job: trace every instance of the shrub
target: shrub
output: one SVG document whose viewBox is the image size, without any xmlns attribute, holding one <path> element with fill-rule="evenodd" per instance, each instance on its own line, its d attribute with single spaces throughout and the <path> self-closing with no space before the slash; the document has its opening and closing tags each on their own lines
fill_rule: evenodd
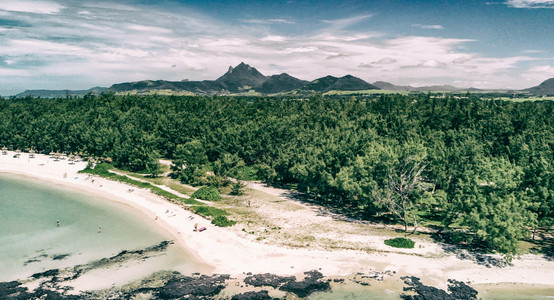
<svg viewBox="0 0 554 300">
<path fill-rule="evenodd" d="M 212 187 L 202 187 L 193 193 L 191 196 L 193 198 L 211 201 L 216 201 L 221 200 L 221 197 L 219 192 L 216 188 Z"/>
<path fill-rule="evenodd" d="M 79 173 L 89 173 L 95 175 L 106 175 L 110 174 L 109 170 L 114 168 L 113 166 L 107 163 L 102 163 L 94 165 L 91 161 L 89 161 L 86 168 L 83 170 L 79 171 Z"/>
<path fill-rule="evenodd" d="M 211 223 L 219 227 L 228 227 L 232 226 L 236 224 L 236 221 L 230 220 L 225 216 L 218 216 L 214 218 Z"/>
<path fill-rule="evenodd" d="M 234 183 L 233 183 L 231 187 L 231 191 L 229 194 L 231 195 L 240 196 L 244 194 L 244 189 L 245 185 L 242 182 L 238 181 Z"/>
<path fill-rule="evenodd" d="M 404 238 L 396 238 L 392 239 L 386 239 L 384 243 L 389 246 L 399 248 L 414 248 L 415 244 L 415 242 L 410 239 Z"/>
</svg>

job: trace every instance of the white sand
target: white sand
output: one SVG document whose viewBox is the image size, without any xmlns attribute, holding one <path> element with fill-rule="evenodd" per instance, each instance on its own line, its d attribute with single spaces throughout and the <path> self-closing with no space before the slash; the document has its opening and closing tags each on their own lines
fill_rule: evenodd
<svg viewBox="0 0 554 300">
<path fill-rule="evenodd" d="M 33 159 L 29 159 L 29 154 L 23 153 L 19 159 L 13 157 L 14 151 L 6 155 L 0 155 L 0 172 L 24 175 L 57 185 L 76 188 L 112 200 L 127 204 L 139 210 L 146 218 L 157 219 L 156 223 L 172 234 L 176 241 L 196 258 L 213 267 L 213 273 L 222 273 L 237 275 L 247 272 L 260 273 L 272 273 L 286 275 L 299 275 L 306 271 L 318 269 L 326 276 L 341 275 L 348 275 L 359 272 L 393 270 L 402 275 L 411 275 L 421 277 L 423 283 L 445 287 L 447 278 L 477 283 L 493 283 L 512 282 L 528 284 L 545 284 L 554 285 L 554 262 L 534 255 L 526 255 L 514 261 L 514 266 L 500 269 L 476 265 L 475 263 L 442 254 L 440 258 L 432 258 L 416 255 L 418 250 L 414 249 L 412 254 L 378 252 L 370 253 L 347 250 L 327 251 L 307 248 L 295 249 L 265 244 L 246 238 L 235 230 L 216 227 L 200 216 L 194 215 L 194 221 L 188 218 L 192 213 L 147 191 L 121 183 L 95 177 L 94 183 L 90 180 L 85 180 L 86 175 L 76 173 L 87 165 L 83 161 L 69 166 L 67 159 L 56 162 L 44 155 L 38 155 Z M 201 233 L 192 231 L 195 223 L 208 229 Z"/>
</svg>

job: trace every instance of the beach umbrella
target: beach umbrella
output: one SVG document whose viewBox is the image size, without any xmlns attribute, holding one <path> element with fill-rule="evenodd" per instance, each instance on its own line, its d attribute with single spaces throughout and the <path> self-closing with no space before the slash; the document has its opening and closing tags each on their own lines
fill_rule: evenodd
<svg viewBox="0 0 554 300">
<path fill-rule="evenodd" d="M 2 155 L 7 155 L 7 150 L 8 150 L 5 146 L 1 149 L 2 151 Z"/>
</svg>

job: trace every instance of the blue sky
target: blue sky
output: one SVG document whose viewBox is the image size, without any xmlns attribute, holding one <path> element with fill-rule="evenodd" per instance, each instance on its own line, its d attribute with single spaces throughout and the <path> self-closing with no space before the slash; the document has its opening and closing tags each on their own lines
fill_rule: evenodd
<svg viewBox="0 0 554 300">
<path fill-rule="evenodd" d="M 87 89 L 94 86 L 109 86 L 115 83 L 151 79 L 178 80 L 197 80 L 214 79 L 226 72 L 227 68 L 245 62 L 267 75 L 285 72 L 302 79 L 310 80 L 327 75 L 341 76 L 351 74 L 370 82 L 381 80 L 403 85 L 449 84 L 462 87 L 495 88 L 524 88 L 536 85 L 554 75 L 554 0 L 428 1 L 387 0 L 379 1 L 315 1 L 309 0 L 241 1 L 206 0 L 202 1 L 147 1 L 10 0 L 0 2 L 0 95 L 11 95 L 27 89 Z"/>
</svg>

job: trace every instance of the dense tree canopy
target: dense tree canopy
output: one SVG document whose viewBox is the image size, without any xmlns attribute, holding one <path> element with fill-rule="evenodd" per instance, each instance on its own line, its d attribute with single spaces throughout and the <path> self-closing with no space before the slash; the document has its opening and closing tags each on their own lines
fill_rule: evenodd
<svg viewBox="0 0 554 300">
<path fill-rule="evenodd" d="M 422 219 L 438 221 L 447 226 L 461 226 L 473 232 L 473 240 L 504 253 L 513 253 L 517 240 L 528 234 L 528 229 L 540 226 L 551 226 L 554 221 L 554 102 L 548 101 L 519 103 L 463 97 L 424 95 L 399 95 L 381 96 L 374 99 L 354 98 L 331 99 L 320 96 L 304 99 L 247 98 L 233 97 L 120 96 L 105 94 L 80 98 L 40 99 L 0 99 L 0 144 L 13 149 L 33 149 L 45 152 L 55 151 L 74 152 L 92 156 L 109 158 L 119 167 L 135 170 L 154 169 L 153 161 L 162 156 L 176 161 L 174 171 L 185 181 L 195 181 L 208 170 L 223 176 L 233 176 L 244 167 L 254 170 L 261 179 L 295 185 L 298 190 L 310 194 L 323 204 L 335 206 L 363 217 L 387 217 L 411 225 Z"/>
</svg>

